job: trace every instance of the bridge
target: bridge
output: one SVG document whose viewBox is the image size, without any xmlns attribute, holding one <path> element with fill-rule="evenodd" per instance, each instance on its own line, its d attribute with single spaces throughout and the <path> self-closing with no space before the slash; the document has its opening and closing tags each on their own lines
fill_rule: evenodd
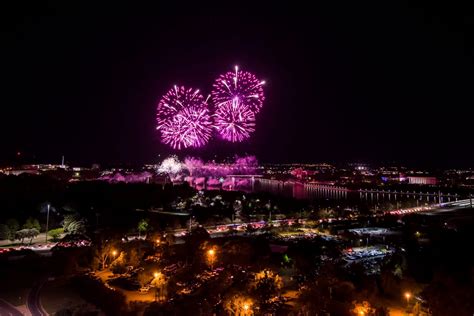
<svg viewBox="0 0 474 316">
<path fill-rule="evenodd" d="M 411 208 L 401 209 L 384 212 L 387 214 L 398 215 L 403 215 L 413 213 L 426 212 L 430 212 L 443 209 L 450 209 L 469 208 L 473 208 L 473 200 L 471 196 L 469 199 L 458 200 L 458 201 L 435 204 L 427 206 L 423 206 Z"/>
<path fill-rule="evenodd" d="M 361 198 L 363 197 L 367 198 L 370 196 L 371 198 L 381 196 L 389 196 L 389 200 L 392 195 L 395 199 L 398 196 L 410 197 L 422 199 L 426 199 L 426 201 L 430 201 L 431 199 L 435 202 L 442 203 L 446 201 L 451 202 L 451 200 L 457 201 L 460 197 L 460 195 L 456 193 L 443 193 L 439 191 L 437 192 L 427 192 L 405 191 L 401 190 L 399 191 L 395 190 L 369 189 L 360 189 L 356 191 L 359 192 Z"/>
<path fill-rule="evenodd" d="M 263 184 L 268 184 L 277 186 L 294 185 L 301 185 L 307 190 L 326 190 L 343 192 L 347 192 L 351 191 L 351 190 L 345 187 L 311 182 L 304 182 L 292 180 L 279 180 L 263 178 L 258 178 L 260 179 L 256 180 Z"/>
<path fill-rule="evenodd" d="M 310 182 L 306 182 L 291 180 L 280 180 L 264 178 L 253 178 L 252 180 L 262 185 L 264 189 L 275 191 L 281 191 L 286 188 L 291 188 L 300 193 L 305 192 L 311 194 L 322 192 L 332 195 L 347 197 L 348 192 L 349 194 L 359 193 L 360 199 L 375 199 L 382 198 L 395 199 L 404 197 L 435 202 L 442 203 L 456 201 L 463 197 L 457 193 L 444 193 L 440 191 L 436 192 L 426 192 L 402 190 L 382 189 L 378 188 L 374 189 L 352 189 L 342 186 Z"/>
</svg>

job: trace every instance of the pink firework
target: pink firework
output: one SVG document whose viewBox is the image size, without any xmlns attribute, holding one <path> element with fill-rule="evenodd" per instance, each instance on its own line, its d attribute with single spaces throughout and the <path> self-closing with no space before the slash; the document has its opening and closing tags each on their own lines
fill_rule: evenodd
<svg viewBox="0 0 474 316">
<path fill-rule="evenodd" d="M 232 101 L 237 98 L 240 104 L 246 105 L 249 109 L 255 113 L 259 112 L 263 104 L 264 98 L 263 85 L 266 83 L 257 79 L 256 76 L 249 72 L 239 71 L 238 66 L 235 66 L 235 72 L 228 72 L 218 77 L 213 85 L 212 98 L 215 105 L 217 107 Z"/>
<path fill-rule="evenodd" d="M 224 103 L 217 107 L 214 117 L 214 126 L 223 139 L 233 142 L 240 142 L 250 137 L 250 135 L 255 129 L 255 116 L 254 112 L 250 110 L 249 106 L 246 105 L 239 102 L 239 100 L 236 96 L 232 101 Z"/>
<path fill-rule="evenodd" d="M 200 94 L 198 89 L 186 88 L 183 86 L 179 87 L 175 85 L 175 86 L 168 91 L 162 98 L 159 102 L 157 108 L 157 120 L 158 124 L 157 129 L 160 129 L 162 125 L 168 121 L 181 110 L 188 107 L 194 106 L 203 107 L 207 106 L 203 96 Z"/>
<path fill-rule="evenodd" d="M 162 141 L 175 149 L 180 149 L 190 147 L 200 147 L 206 144 L 211 137 L 212 129 L 212 125 L 211 116 L 208 109 L 202 105 L 200 106 L 193 106 L 185 107 L 178 111 L 176 114 L 159 126 L 162 133 Z"/>
</svg>

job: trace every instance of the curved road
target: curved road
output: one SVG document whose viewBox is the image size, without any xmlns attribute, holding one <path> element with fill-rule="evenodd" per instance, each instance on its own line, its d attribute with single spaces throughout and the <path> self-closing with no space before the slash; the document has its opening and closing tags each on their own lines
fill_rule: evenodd
<svg viewBox="0 0 474 316">
<path fill-rule="evenodd" d="M 32 316 L 48 316 L 48 314 L 43 308 L 40 301 L 40 295 L 41 289 L 45 282 L 43 280 L 42 282 L 36 283 L 31 289 L 28 295 L 26 305 Z"/>
<path fill-rule="evenodd" d="M 14 306 L 7 302 L 2 299 L 0 299 L 0 315 L 11 316 L 22 316 L 23 314 L 17 309 Z"/>
</svg>

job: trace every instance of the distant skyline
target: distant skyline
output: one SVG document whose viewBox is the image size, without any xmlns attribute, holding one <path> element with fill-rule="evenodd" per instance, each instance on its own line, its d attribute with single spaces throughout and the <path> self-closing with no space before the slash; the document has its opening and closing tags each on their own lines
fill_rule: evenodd
<svg viewBox="0 0 474 316">
<path fill-rule="evenodd" d="M 474 95 L 472 88 L 474 84 L 474 35 L 472 10 L 460 7 L 443 7 L 431 4 L 423 8 L 374 1 L 367 3 L 348 3 L 344 8 L 337 4 L 323 3 L 310 10 L 296 4 L 288 9 L 255 5 L 254 9 L 233 11 L 206 7 L 182 9 L 96 6 L 36 3 L 30 6 L 14 4 L 1 10 L 2 49 L 0 53 L 1 85 L 0 163 L 15 162 L 17 152 L 39 162 L 60 162 L 62 154 L 69 161 L 81 164 L 139 164 L 153 162 L 172 153 L 210 158 L 216 153 L 220 156 L 254 154 L 263 162 L 321 162 L 340 163 L 357 161 L 380 164 L 396 161 L 400 164 L 433 167 L 473 167 L 472 130 Z M 207 95 L 214 79 L 235 65 L 250 69 L 265 82 L 265 104 L 257 118 L 255 132 L 246 143 L 234 144 L 211 140 L 203 149 L 174 151 L 161 143 L 156 127 L 156 107 L 161 96 L 174 84 L 193 86 Z"/>
</svg>

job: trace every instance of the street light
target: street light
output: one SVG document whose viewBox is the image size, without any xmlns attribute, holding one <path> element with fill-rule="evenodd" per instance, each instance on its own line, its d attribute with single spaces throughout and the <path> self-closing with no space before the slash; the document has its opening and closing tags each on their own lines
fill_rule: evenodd
<svg viewBox="0 0 474 316">
<path fill-rule="evenodd" d="M 213 266 L 215 259 L 215 250 L 213 249 L 209 249 L 207 252 L 208 258 L 211 268 L 211 270 L 213 270 Z"/>
<path fill-rule="evenodd" d="M 411 293 L 407 292 L 405 294 L 406 301 L 407 299 L 407 306 L 409 303 L 409 301 L 411 297 Z"/>
<path fill-rule="evenodd" d="M 247 301 L 243 302 L 242 303 L 237 309 L 238 312 L 240 309 L 240 313 L 235 315 L 249 316 L 253 314 L 252 311 L 251 307 L 252 303 L 250 300 L 245 300 Z"/>
<path fill-rule="evenodd" d="M 47 244 L 48 233 L 49 219 L 50 205 L 48 202 L 47 207 L 47 219 L 46 226 L 45 241 Z"/>
</svg>

